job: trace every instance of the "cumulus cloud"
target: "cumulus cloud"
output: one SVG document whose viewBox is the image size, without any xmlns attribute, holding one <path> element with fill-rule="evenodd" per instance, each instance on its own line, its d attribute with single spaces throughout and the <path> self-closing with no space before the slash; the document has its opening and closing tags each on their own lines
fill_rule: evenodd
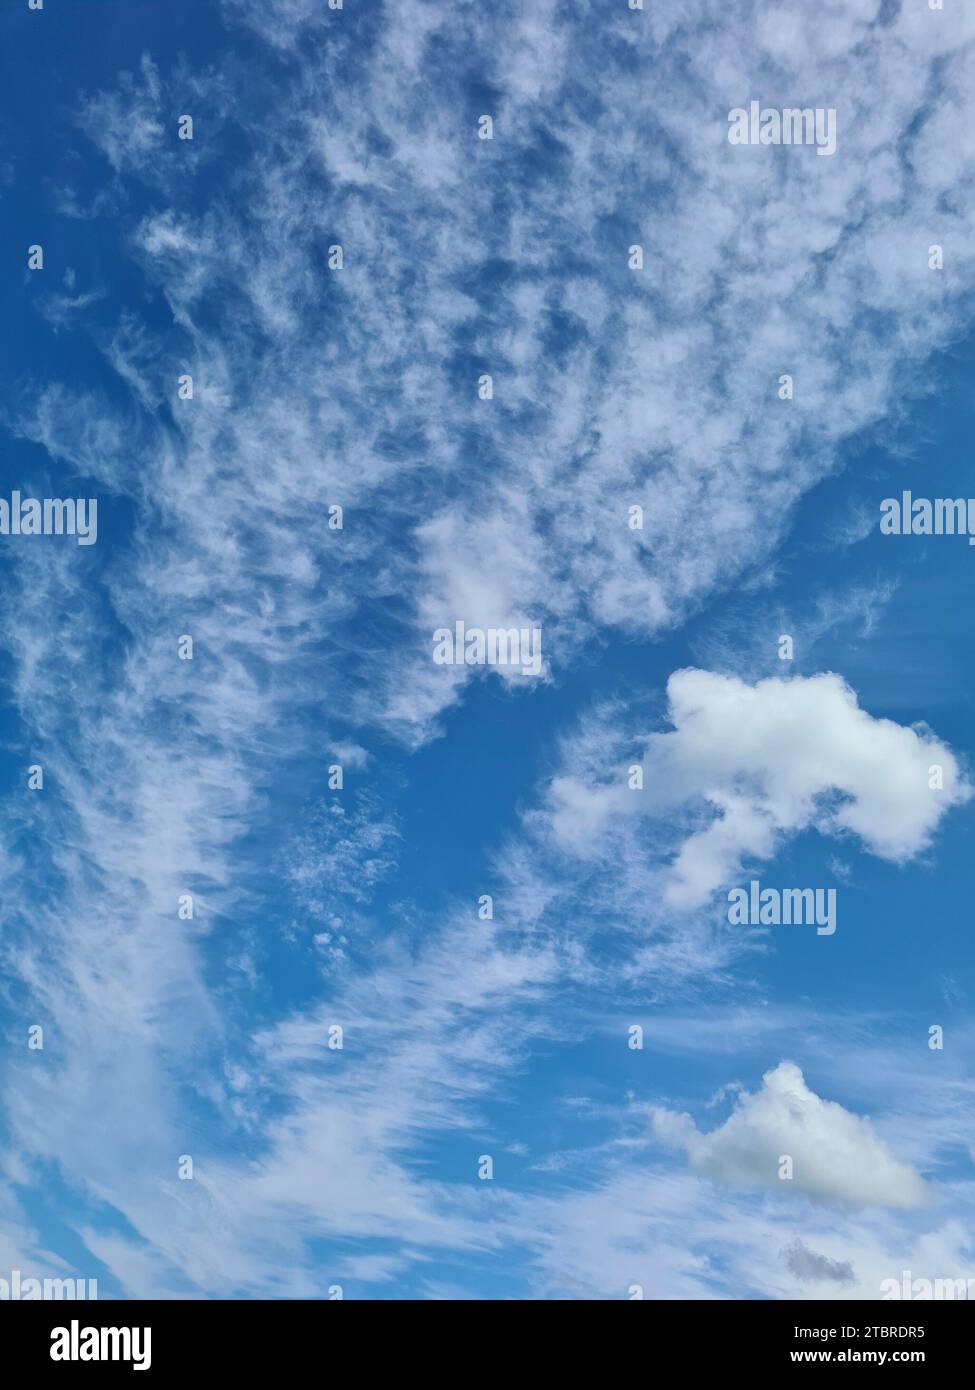
<svg viewBox="0 0 975 1390">
<path fill-rule="evenodd" d="M 912 1167 L 897 1160 L 876 1134 L 869 1120 L 850 1113 L 837 1103 L 822 1099 L 807 1087 L 801 1070 L 794 1063 L 782 1062 L 764 1075 L 760 1091 L 740 1094 L 733 1112 L 721 1127 L 707 1133 L 699 1131 L 690 1116 L 657 1107 L 651 1113 L 652 1130 L 660 1141 L 685 1149 L 693 1171 L 721 1184 L 771 1187 L 785 1196 L 797 1190 L 818 1201 L 851 1203 L 857 1206 L 878 1205 L 906 1209 L 922 1206 L 929 1198 L 928 1187 Z M 793 1179 L 779 1178 L 780 1159 L 787 1154 L 792 1159 Z"/>
<path fill-rule="evenodd" d="M 649 736 L 644 764 L 645 787 L 638 793 L 629 789 L 624 771 L 593 785 L 572 774 L 553 779 L 550 795 L 551 822 L 558 838 L 583 850 L 617 814 L 643 814 L 657 819 L 681 814 L 686 825 L 665 879 L 665 899 L 677 908 L 699 906 L 749 859 L 770 859 L 783 838 L 813 826 L 828 835 L 854 834 L 872 854 L 900 864 L 924 851 L 947 808 L 966 801 L 972 793 L 953 752 L 930 732 L 874 717 L 860 707 L 855 693 L 837 674 L 768 679 L 752 684 L 735 677 L 689 668 L 672 674 L 667 684 L 668 716 L 674 731 Z M 934 766 L 941 768 L 941 786 L 932 787 Z"/>
</svg>

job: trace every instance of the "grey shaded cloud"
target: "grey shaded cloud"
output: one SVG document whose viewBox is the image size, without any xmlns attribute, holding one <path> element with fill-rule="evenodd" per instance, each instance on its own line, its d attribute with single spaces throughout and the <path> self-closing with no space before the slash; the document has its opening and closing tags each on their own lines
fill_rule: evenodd
<svg viewBox="0 0 975 1390">
<path fill-rule="evenodd" d="M 852 1264 L 847 1261 L 836 1261 L 817 1253 L 807 1246 L 797 1237 L 791 1245 L 781 1252 L 786 1265 L 795 1276 L 804 1282 L 821 1281 L 826 1280 L 843 1284 L 851 1284 L 855 1282 L 855 1276 Z"/>
</svg>

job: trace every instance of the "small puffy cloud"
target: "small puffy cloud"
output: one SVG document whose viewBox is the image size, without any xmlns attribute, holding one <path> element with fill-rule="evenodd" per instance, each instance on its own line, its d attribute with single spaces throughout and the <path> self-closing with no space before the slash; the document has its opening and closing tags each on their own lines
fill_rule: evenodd
<svg viewBox="0 0 975 1390">
<path fill-rule="evenodd" d="M 798 1238 L 781 1254 L 790 1272 L 802 1282 L 818 1282 L 825 1281 L 846 1284 L 855 1283 L 855 1276 L 852 1264 L 847 1261 L 837 1261 L 816 1252 L 808 1247 Z"/>
<path fill-rule="evenodd" d="M 679 815 L 683 836 L 665 880 L 664 897 L 671 906 L 692 909 L 737 874 L 745 860 L 772 858 L 782 838 L 814 826 L 827 835 L 855 834 L 871 853 L 900 864 L 925 850 L 944 811 L 972 795 L 953 752 L 926 729 L 904 726 L 861 710 L 855 693 L 837 674 L 768 679 L 752 684 L 735 677 L 696 669 L 675 671 L 667 685 L 672 730 L 647 739 L 643 791 L 637 797 L 618 774 L 611 785 L 595 785 L 570 776 L 553 781 L 550 804 L 554 832 L 565 844 L 592 845 L 597 832 L 614 812 L 644 813 L 672 824 Z"/>
<path fill-rule="evenodd" d="M 698 1130 L 690 1116 L 662 1109 L 651 1110 L 651 1125 L 657 1138 L 670 1146 L 684 1148 L 694 1172 L 721 1184 L 772 1187 L 784 1194 L 796 1190 L 816 1200 L 909 1209 L 927 1204 L 928 1187 L 914 1169 L 894 1158 L 866 1118 L 853 1115 L 837 1103 L 822 1099 L 809 1089 L 798 1065 L 783 1062 L 763 1076 L 763 1086 L 757 1093 L 741 1093 L 732 1114 L 721 1127 L 706 1134 Z M 779 1178 L 781 1157 L 790 1155 L 794 1174 L 791 1180 Z"/>
<path fill-rule="evenodd" d="M 370 760 L 370 755 L 367 750 L 349 739 L 345 741 L 334 741 L 331 746 L 332 754 L 342 766 L 358 770 L 364 768 Z"/>
<path fill-rule="evenodd" d="M 838 675 L 830 673 L 804 678 L 763 680 L 752 687 L 740 679 L 687 669 L 672 676 L 667 687 L 675 732 L 655 741 L 649 771 L 661 767 L 666 785 L 676 789 L 685 801 L 696 794 L 720 812 L 710 825 L 684 842 L 676 863 L 671 898 L 688 902 L 701 901 L 733 872 L 745 855 L 768 857 L 780 832 L 796 833 L 813 824 L 828 832 L 853 831 L 873 854 L 900 863 L 923 851 L 946 808 L 970 796 L 951 750 L 926 733 L 873 717 L 859 707 L 856 694 Z M 936 764 L 942 768 L 944 787 L 931 789 L 929 769 Z"/>
</svg>

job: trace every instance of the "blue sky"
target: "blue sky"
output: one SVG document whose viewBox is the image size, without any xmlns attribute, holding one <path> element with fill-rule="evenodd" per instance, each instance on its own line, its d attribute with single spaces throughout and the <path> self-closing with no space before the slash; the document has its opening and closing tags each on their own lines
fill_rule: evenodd
<svg viewBox="0 0 975 1390">
<path fill-rule="evenodd" d="M 886 497 L 968 498 L 971 488 L 975 19 L 953 0 L 798 4 L 579 5 L 283 0 L 23 0 L 0 15 L 0 257 L 5 315 L 0 496 L 98 498 L 98 539 L 0 535 L 2 994 L 0 1273 L 75 1274 L 123 1297 L 534 1298 L 878 1298 L 885 1278 L 975 1278 L 972 975 L 971 549 L 962 535 L 880 535 Z M 728 143 L 728 112 L 751 103 L 836 110 L 837 150 Z M 433 631 L 540 626 L 543 671 L 435 664 Z M 728 891 L 750 884 L 837 891 L 837 927 L 730 925 Z"/>
</svg>

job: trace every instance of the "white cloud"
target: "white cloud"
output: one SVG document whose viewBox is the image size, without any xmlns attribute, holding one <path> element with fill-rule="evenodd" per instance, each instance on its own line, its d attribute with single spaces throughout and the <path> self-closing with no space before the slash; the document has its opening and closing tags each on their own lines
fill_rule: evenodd
<svg viewBox="0 0 975 1390">
<path fill-rule="evenodd" d="M 623 767 L 613 768 L 613 780 L 583 781 L 573 774 L 554 778 L 550 792 L 550 816 L 556 838 L 584 853 L 593 853 L 600 833 L 619 815 L 642 815 L 671 822 L 681 813 L 677 852 L 665 876 L 665 899 L 676 908 L 690 908 L 704 903 L 749 860 L 769 860 L 783 838 L 812 826 L 829 835 L 855 834 L 869 852 L 899 864 L 925 851 L 943 814 L 972 795 L 953 752 L 930 732 L 874 717 L 859 707 L 855 693 L 835 674 L 762 680 L 753 685 L 735 677 L 689 669 L 676 672 L 668 680 L 668 717 L 675 731 L 647 737 L 643 791 L 630 790 Z M 929 768 L 942 768 L 943 788 L 931 789 Z"/>
<path fill-rule="evenodd" d="M 356 769 L 363 769 L 371 759 L 368 751 L 353 741 L 347 740 L 345 741 L 332 741 L 331 752 L 341 765 Z"/>
<path fill-rule="evenodd" d="M 798 1066 L 784 1061 L 764 1075 L 760 1091 L 741 1094 L 732 1114 L 720 1128 L 703 1134 L 688 1116 L 656 1107 L 651 1114 L 652 1129 L 661 1141 L 685 1149 L 693 1171 L 722 1184 L 771 1187 L 787 1195 L 792 1188 L 818 1200 L 909 1209 L 923 1205 L 930 1197 L 923 1179 L 908 1165 L 897 1160 L 877 1136 L 869 1120 L 852 1114 L 837 1103 L 821 1099 L 809 1089 Z M 793 1161 L 792 1180 L 780 1178 L 780 1158 L 786 1155 Z"/>
<path fill-rule="evenodd" d="M 140 241 L 203 367 L 229 356 L 244 400 L 258 378 L 266 387 L 234 428 L 240 453 L 273 438 L 275 455 L 301 478 L 300 458 L 318 459 L 327 439 L 335 486 L 366 511 L 376 483 L 405 479 L 411 499 L 403 514 L 417 550 L 395 562 L 394 587 L 412 598 L 389 680 L 370 691 L 370 713 L 409 741 L 428 736 L 471 674 L 430 672 L 429 634 L 446 613 L 501 627 L 526 617 L 544 624 L 547 660 L 566 663 L 578 643 L 616 630 L 651 635 L 768 558 L 803 494 L 833 468 L 844 442 L 900 407 L 923 359 L 961 331 L 975 272 L 965 189 L 974 180 L 973 151 L 950 133 L 971 126 L 970 19 L 906 12 L 881 23 L 876 0 L 790 17 L 768 4 L 579 18 L 547 2 L 503 18 L 477 4 L 405 4 L 382 16 L 365 64 L 349 62 L 349 26 L 296 0 L 226 0 L 228 19 L 250 23 L 266 42 L 302 54 L 291 98 L 276 93 L 240 177 L 249 217 L 160 213 L 144 221 Z M 158 149 L 168 92 L 150 63 L 140 76 L 90 100 L 86 127 L 115 165 L 149 181 L 177 177 Z M 840 148 L 831 159 L 726 144 L 726 111 L 755 93 L 770 101 L 801 89 L 839 107 Z M 474 51 L 496 95 L 496 140 L 478 143 L 462 84 Z M 234 315 L 204 329 L 198 299 L 232 285 Z M 951 252 L 952 296 L 926 265 L 932 229 Z M 196 85 L 209 122 L 228 109 L 227 78 Z M 337 236 L 347 251 L 343 275 L 322 276 L 323 248 Z M 648 100 L 642 64 L 619 60 L 624 45 L 654 56 L 654 93 Z M 648 248 L 645 272 L 628 272 L 624 253 L 634 239 Z M 796 399 L 780 403 L 773 387 L 783 371 L 795 375 Z M 476 400 L 479 371 L 495 375 L 495 400 Z M 327 342 L 308 331 L 311 308 L 331 325 Z M 309 170 L 328 180 L 328 201 L 309 195 Z M 628 529 L 627 507 L 645 506 L 645 530 Z M 574 98 L 581 81 L 593 98 L 584 114 Z M 499 214 L 498 185 L 518 190 Z M 368 379 L 371 414 L 355 409 Z"/>
</svg>

